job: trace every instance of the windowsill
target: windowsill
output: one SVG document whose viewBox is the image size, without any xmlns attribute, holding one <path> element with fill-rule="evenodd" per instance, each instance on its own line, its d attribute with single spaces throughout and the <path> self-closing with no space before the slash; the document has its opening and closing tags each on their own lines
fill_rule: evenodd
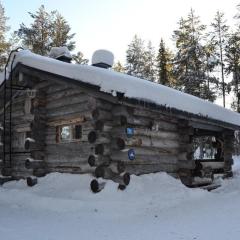
<svg viewBox="0 0 240 240">
<path fill-rule="evenodd" d="M 71 139 L 73 140 L 68 140 L 56 142 L 56 144 L 64 144 L 71 143 L 82 142 L 82 139 Z"/>
</svg>

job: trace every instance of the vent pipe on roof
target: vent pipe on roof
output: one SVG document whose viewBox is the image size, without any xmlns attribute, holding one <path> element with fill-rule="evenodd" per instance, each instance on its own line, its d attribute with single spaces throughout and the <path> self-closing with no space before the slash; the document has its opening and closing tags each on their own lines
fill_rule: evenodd
<svg viewBox="0 0 240 240">
<path fill-rule="evenodd" d="M 113 67 L 114 57 L 113 53 L 107 50 L 98 50 L 94 52 L 92 58 L 92 65 L 98 67 L 107 69 Z"/>
<path fill-rule="evenodd" d="M 56 59 L 60 61 L 67 62 L 67 63 L 71 63 L 72 57 L 71 53 L 70 52 L 66 46 L 62 46 L 64 47 L 52 47 L 49 54 L 49 57 Z"/>
</svg>

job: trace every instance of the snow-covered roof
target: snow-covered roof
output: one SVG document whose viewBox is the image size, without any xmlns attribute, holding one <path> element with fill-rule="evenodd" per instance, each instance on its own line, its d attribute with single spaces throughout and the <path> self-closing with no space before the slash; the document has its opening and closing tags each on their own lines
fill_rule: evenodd
<svg viewBox="0 0 240 240">
<path fill-rule="evenodd" d="M 82 65 L 65 63 L 51 58 L 34 54 L 27 50 L 24 50 L 17 53 L 14 66 L 18 63 L 21 63 L 30 67 L 66 77 L 79 81 L 100 87 L 100 91 L 112 94 L 115 97 L 117 92 L 124 93 L 125 97 L 141 100 L 179 110 L 216 120 L 240 126 L 240 114 L 224 108 L 207 101 L 162 85 L 120 73 L 109 70 L 91 66 Z"/>
</svg>

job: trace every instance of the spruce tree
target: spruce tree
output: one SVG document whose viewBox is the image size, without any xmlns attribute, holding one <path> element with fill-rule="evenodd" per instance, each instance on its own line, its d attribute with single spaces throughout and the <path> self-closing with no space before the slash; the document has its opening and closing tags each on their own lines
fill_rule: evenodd
<svg viewBox="0 0 240 240">
<path fill-rule="evenodd" d="M 225 107 L 226 84 L 225 81 L 225 66 L 224 61 L 225 55 L 225 51 L 224 51 L 226 46 L 228 35 L 229 26 L 226 23 L 226 21 L 224 17 L 224 13 L 217 11 L 217 12 L 212 23 L 211 24 L 212 30 L 209 34 L 210 40 L 214 53 L 215 63 L 215 67 L 220 67 L 221 77 L 221 94 L 223 98 L 223 106 Z"/>
<path fill-rule="evenodd" d="M 226 54 L 226 72 L 230 77 L 231 75 L 232 79 L 229 85 L 233 88 L 234 96 L 234 98 L 232 104 L 232 108 L 237 111 L 240 112 L 240 63 L 240 36 L 238 32 L 232 33 L 228 40 L 228 43 L 225 48 Z"/>
<path fill-rule="evenodd" d="M 126 70 L 120 61 L 116 61 L 118 62 L 114 64 L 113 69 L 113 70 L 121 73 L 125 73 L 126 71 Z"/>
<path fill-rule="evenodd" d="M 156 63 L 155 51 L 151 41 L 149 41 L 145 51 L 143 52 L 144 56 L 144 65 L 143 72 L 142 74 L 144 79 L 151 81 L 155 81 L 156 70 L 155 61 Z"/>
<path fill-rule="evenodd" d="M 198 16 L 196 16 L 192 8 L 186 19 L 181 18 L 179 22 L 179 27 L 174 33 L 173 37 L 175 41 L 176 45 L 177 51 L 174 61 L 174 65 L 175 67 L 174 71 L 177 83 L 177 88 L 185 92 L 196 96 L 205 99 L 212 101 L 215 99 L 215 93 L 208 89 L 207 85 L 206 64 L 206 58 L 205 49 L 203 43 L 203 39 L 204 33 L 206 26 L 202 24 Z"/>
<path fill-rule="evenodd" d="M 5 10 L 0 1 L 0 70 L 3 70 L 5 63 L 6 63 L 7 55 L 10 45 L 8 41 L 6 39 L 6 34 L 9 29 L 9 28 L 6 24 L 8 18 L 5 15 Z"/>
<path fill-rule="evenodd" d="M 52 41 L 50 45 L 54 47 L 65 46 L 71 51 L 75 48 L 75 42 L 73 41 L 71 41 L 75 35 L 75 32 L 74 34 L 70 34 L 71 29 L 69 25 L 65 19 L 60 13 L 56 12 L 55 16 L 52 23 L 51 32 L 51 41 Z"/>
<path fill-rule="evenodd" d="M 130 75 L 142 78 L 144 78 L 144 73 L 145 59 L 144 55 L 145 51 L 144 45 L 144 41 L 136 35 L 135 35 L 132 41 L 128 46 L 128 48 L 126 52 L 126 63 L 125 70 L 126 68 L 126 73 Z"/>
<path fill-rule="evenodd" d="M 72 57 L 74 62 L 77 64 L 87 65 L 89 61 L 88 59 L 84 58 L 84 57 L 83 53 L 79 51 L 79 53 L 78 51 L 76 55 L 75 53 Z"/>
<path fill-rule="evenodd" d="M 157 57 L 156 62 L 157 60 L 157 82 L 163 85 L 174 87 L 173 72 L 173 68 L 172 59 L 173 57 L 171 52 L 167 49 L 163 40 L 164 39 L 161 39 Z"/>
<path fill-rule="evenodd" d="M 29 13 L 29 14 L 33 21 L 28 28 L 23 22 L 20 26 L 20 28 L 17 33 L 22 42 L 22 45 L 26 48 L 28 48 L 35 53 L 42 55 L 47 55 L 49 52 L 52 46 L 56 47 L 65 46 L 69 47 L 69 50 L 73 50 L 75 47 L 75 43 L 70 41 L 74 36 L 74 34 L 70 34 L 70 27 L 67 23 L 65 19 L 56 11 L 52 11 L 49 13 L 46 11 L 44 5 L 41 6 L 36 13 Z"/>
</svg>

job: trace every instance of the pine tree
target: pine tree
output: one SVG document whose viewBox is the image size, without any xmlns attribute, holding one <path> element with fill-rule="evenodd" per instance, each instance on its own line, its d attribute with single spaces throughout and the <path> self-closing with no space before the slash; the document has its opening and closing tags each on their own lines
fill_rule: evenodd
<svg viewBox="0 0 240 240">
<path fill-rule="evenodd" d="M 56 12 L 55 18 L 54 19 L 52 23 L 51 32 L 51 41 L 52 41 L 50 45 L 54 47 L 66 46 L 69 50 L 70 51 L 72 51 L 75 47 L 75 42 L 70 40 L 75 36 L 75 32 L 74 34 L 70 34 L 71 29 L 69 25 L 65 19 L 60 13 Z"/>
<path fill-rule="evenodd" d="M 77 64 L 87 65 L 89 61 L 88 59 L 84 58 L 84 57 L 83 53 L 79 51 L 79 53 L 78 51 L 76 55 L 75 53 L 72 57 L 74 62 Z"/>
<path fill-rule="evenodd" d="M 121 73 L 125 73 L 126 71 L 126 70 L 120 61 L 116 61 L 118 62 L 114 64 L 113 69 L 113 70 Z"/>
<path fill-rule="evenodd" d="M 157 82 L 163 85 L 174 87 L 173 73 L 173 69 L 172 58 L 173 58 L 172 54 L 165 46 L 163 39 L 161 39 L 158 53 L 157 60 Z"/>
<path fill-rule="evenodd" d="M 128 48 L 126 52 L 126 66 L 125 66 L 127 74 L 134 76 L 141 77 L 139 78 L 144 78 L 144 71 L 145 61 L 144 54 L 145 50 L 144 45 L 144 41 L 136 35 L 135 35 L 132 41 L 128 46 Z"/>
<path fill-rule="evenodd" d="M 153 48 L 152 43 L 153 42 L 149 41 L 147 47 L 145 51 L 143 52 L 144 56 L 143 56 L 145 60 L 144 61 L 144 65 L 143 72 L 142 74 L 144 79 L 151 81 L 154 81 L 155 79 L 156 72 L 155 59 L 156 61 L 154 46 Z"/>
<path fill-rule="evenodd" d="M 232 76 L 232 79 L 229 85 L 231 87 L 233 87 L 234 97 L 233 103 L 232 104 L 232 108 L 237 111 L 240 112 L 240 36 L 238 32 L 232 33 L 228 40 L 228 43 L 225 48 L 226 54 L 226 62 L 227 64 L 226 69 L 226 73 L 230 76 Z"/>
<path fill-rule="evenodd" d="M 3 68 L 6 62 L 7 57 L 7 53 L 9 49 L 10 45 L 6 39 L 6 34 L 9 29 L 9 28 L 6 24 L 6 23 L 8 19 L 5 15 L 5 10 L 0 1 L 0 70 L 3 70 Z"/>
<path fill-rule="evenodd" d="M 69 50 L 73 50 L 75 47 L 75 42 L 69 42 L 74 36 L 74 34 L 69 34 L 70 28 L 65 19 L 56 11 L 52 11 L 49 13 L 46 11 L 44 5 L 41 6 L 36 13 L 29 13 L 30 17 L 33 19 L 33 23 L 30 24 L 30 27 L 27 27 L 23 22 L 20 26 L 20 28 L 17 32 L 18 36 L 22 40 L 22 44 L 25 48 L 29 48 L 32 51 L 38 54 L 42 55 L 46 55 L 49 53 L 51 46 L 59 47 L 63 45 L 69 47 Z"/>
<path fill-rule="evenodd" d="M 221 77 L 221 94 L 223 97 L 223 105 L 225 108 L 225 101 L 226 89 L 225 76 L 224 74 L 225 70 L 225 66 L 224 62 L 225 52 L 224 50 L 227 42 L 229 26 L 226 23 L 226 21 L 224 17 L 224 13 L 217 11 L 217 12 L 212 23 L 211 24 L 212 30 L 209 34 L 210 40 L 213 50 L 213 52 L 215 60 L 215 67 L 220 67 Z"/>
<path fill-rule="evenodd" d="M 173 36 L 176 44 L 177 52 L 174 61 L 175 68 L 174 71 L 177 83 L 177 88 L 185 92 L 196 96 L 201 98 L 206 99 L 213 101 L 215 98 L 215 94 L 208 88 L 207 84 L 206 65 L 206 55 L 204 45 L 202 44 L 204 31 L 207 27 L 201 23 L 199 17 L 195 15 L 194 11 L 191 9 L 190 13 L 186 19 L 181 18 L 179 22 L 179 29 L 175 31 Z"/>
</svg>

